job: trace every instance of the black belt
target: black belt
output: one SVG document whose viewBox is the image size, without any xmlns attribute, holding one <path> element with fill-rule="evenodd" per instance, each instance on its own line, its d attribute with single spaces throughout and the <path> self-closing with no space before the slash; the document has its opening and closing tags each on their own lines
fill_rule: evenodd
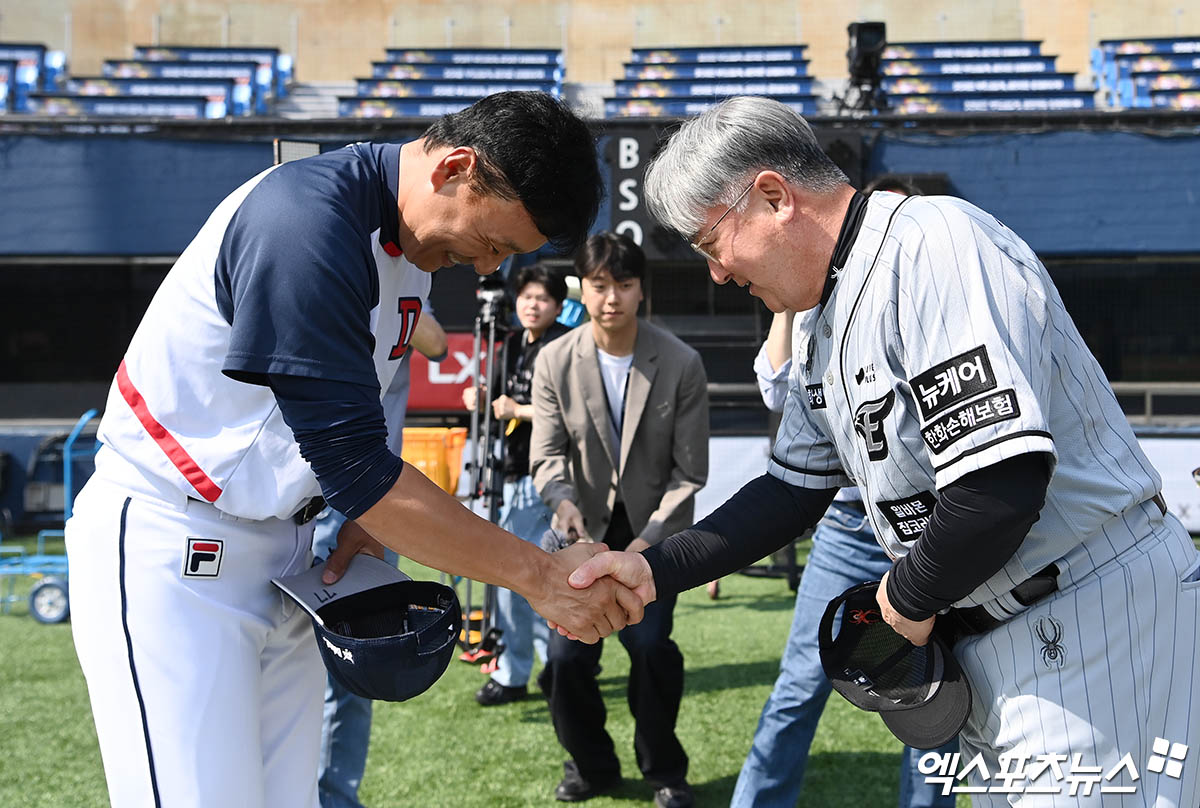
<svg viewBox="0 0 1200 808">
<path fill-rule="evenodd" d="M 326 502 L 322 496 L 315 496 L 306 503 L 291 517 L 293 522 L 298 525 L 303 525 L 315 518 L 326 508 Z M 192 501 L 203 502 L 206 504 L 213 504 L 204 500 L 200 500 L 194 497 L 187 498 Z"/>
<path fill-rule="evenodd" d="M 315 496 L 308 501 L 305 505 L 292 516 L 294 523 L 298 525 L 303 525 L 315 518 L 326 508 L 326 502 L 322 496 Z"/>
<path fill-rule="evenodd" d="M 981 605 L 971 607 L 950 609 L 946 614 L 938 616 L 934 626 L 940 626 L 942 634 L 952 643 L 963 637 L 988 632 L 1006 622 L 1008 618 L 1001 619 L 994 616 Z M 1057 591 L 1059 570 L 1055 564 L 1050 564 L 1030 578 L 1014 587 L 1009 593 L 1022 606 L 1028 607 Z"/>
<path fill-rule="evenodd" d="M 945 614 L 939 616 L 934 625 L 941 625 L 941 632 L 952 642 L 963 637 L 987 632 L 1003 624 L 1008 618 L 1000 619 L 989 613 L 981 604 L 974 607 L 951 609 Z M 1011 590 L 1012 597 L 1023 606 L 1028 607 L 1058 590 L 1057 577 L 1060 571 L 1055 564 L 1051 564 Z M 1160 492 L 1142 503 L 1151 502 L 1166 516 L 1167 512 L 1165 501 Z"/>
</svg>

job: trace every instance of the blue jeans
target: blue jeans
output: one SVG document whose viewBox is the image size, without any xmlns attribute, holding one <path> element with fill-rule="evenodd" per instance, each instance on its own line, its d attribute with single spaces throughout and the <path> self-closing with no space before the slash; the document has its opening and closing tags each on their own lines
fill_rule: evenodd
<svg viewBox="0 0 1200 808">
<path fill-rule="evenodd" d="M 364 774 L 369 745 L 372 716 L 372 701 L 348 692 L 331 677 L 327 677 L 324 701 L 321 754 L 318 774 L 319 797 L 322 808 L 362 808 L 357 795 Z M 337 535 L 347 518 L 330 509 L 318 517 L 314 533 L 313 552 L 318 559 L 325 560 L 336 545 Z M 398 562 L 398 555 L 388 548 L 385 552 L 385 560 L 394 565 Z"/>
<path fill-rule="evenodd" d="M 814 535 L 813 548 L 799 584 L 793 620 L 775 686 L 764 707 L 748 754 L 735 787 L 730 808 L 794 808 L 801 792 L 810 746 L 820 717 L 832 688 L 822 669 L 817 642 L 819 622 L 829 601 L 853 585 L 879 579 L 891 568 L 891 562 L 876 542 L 867 518 L 856 509 L 835 501 L 820 521 Z M 901 761 L 899 797 L 899 808 L 954 808 L 955 795 L 941 796 L 939 784 L 926 784 L 916 765 L 923 752 L 906 746 Z M 957 752 L 957 739 L 936 751 Z"/>
<path fill-rule="evenodd" d="M 535 650 L 544 663 L 546 656 L 548 626 L 523 597 L 509 590 L 499 588 L 496 599 L 496 625 L 501 631 L 505 649 L 498 659 L 496 671 L 490 677 L 499 684 L 506 687 L 525 686 L 530 678 Z M 537 545 L 543 533 L 549 528 L 552 514 L 542 501 L 533 484 L 531 476 L 527 475 L 517 480 L 504 483 L 503 500 L 499 526 L 520 538 Z"/>
</svg>

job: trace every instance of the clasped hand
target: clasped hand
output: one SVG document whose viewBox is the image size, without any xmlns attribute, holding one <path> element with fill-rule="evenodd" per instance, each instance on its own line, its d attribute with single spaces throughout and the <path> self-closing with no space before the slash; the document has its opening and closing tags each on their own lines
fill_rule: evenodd
<svg viewBox="0 0 1200 808">
<path fill-rule="evenodd" d="M 644 607 L 656 599 L 656 592 L 649 564 L 640 552 L 610 552 L 604 544 L 579 542 L 554 554 L 553 559 L 569 563 L 568 575 L 565 579 L 570 589 L 580 596 L 594 597 L 603 600 L 611 597 L 620 614 L 615 614 L 613 609 L 605 609 L 604 616 L 607 622 L 596 621 L 582 632 L 577 625 L 561 620 L 548 619 L 548 624 L 562 635 L 575 640 L 591 643 L 642 619 Z"/>
</svg>

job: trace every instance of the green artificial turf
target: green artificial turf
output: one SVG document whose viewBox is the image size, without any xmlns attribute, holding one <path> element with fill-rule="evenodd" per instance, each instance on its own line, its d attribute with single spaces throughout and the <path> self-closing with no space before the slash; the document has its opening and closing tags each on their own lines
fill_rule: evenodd
<svg viewBox="0 0 1200 808">
<path fill-rule="evenodd" d="M 545 704 L 534 686 L 527 701 L 484 709 L 472 697 L 485 680 L 476 666 L 454 661 L 445 676 L 427 693 L 407 703 L 376 703 L 374 734 L 361 796 L 367 806 L 498 808 L 503 806 L 556 805 L 551 792 L 561 776 L 564 754 L 556 741 Z M 689 778 L 701 807 L 727 805 L 763 703 L 771 687 L 791 619 L 793 596 L 782 579 L 734 575 L 722 580 L 720 599 L 709 600 L 703 588 L 683 594 L 676 609 L 674 636 L 684 653 L 687 675 L 678 733 L 691 759 Z M 24 603 L 16 603 L 0 624 L 0 807 L 69 806 L 76 808 L 107 805 L 103 775 L 84 682 L 74 655 L 69 624 L 45 626 L 29 617 Z M 876 716 L 858 711 L 834 694 L 815 738 L 802 805 L 826 808 L 895 805 L 900 747 Z M 620 790 L 588 802 L 594 808 L 649 804 L 653 790 L 639 778 L 632 747 L 633 724 L 623 696 L 629 661 L 616 639 L 605 642 L 600 682 L 609 712 L 608 726 L 616 744 L 626 779 Z M 16 591 L 27 591 L 31 581 L 19 579 Z"/>
</svg>

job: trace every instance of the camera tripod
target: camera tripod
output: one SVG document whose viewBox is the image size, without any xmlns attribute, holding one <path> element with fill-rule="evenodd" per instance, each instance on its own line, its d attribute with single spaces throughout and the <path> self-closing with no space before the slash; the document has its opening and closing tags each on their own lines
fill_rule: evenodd
<svg viewBox="0 0 1200 808">
<path fill-rule="evenodd" d="M 494 417 L 490 403 L 495 386 L 502 390 L 507 366 L 507 337 L 511 330 L 503 281 L 492 280 L 496 276 L 483 276 L 476 294 L 480 304 L 474 323 L 473 341 L 475 406 L 470 415 L 469 444 L 472 450 L 467 463 L 470 486 L 468 505 L 472 511 L 498 525 L 503 501 L 503 464 L 505 453 L 505 425 Z M 470 662 L 485 661 L 502 653 L 501 630 L 496 624 L 496 586 L 488 584 L 483 586 L 483 594 L 478 609 L 474 599 L 474 582 L 467 578 L 463 603 L 463 626 L 459 641 L 465 651 L 459 658 Z"/>
</svg>

